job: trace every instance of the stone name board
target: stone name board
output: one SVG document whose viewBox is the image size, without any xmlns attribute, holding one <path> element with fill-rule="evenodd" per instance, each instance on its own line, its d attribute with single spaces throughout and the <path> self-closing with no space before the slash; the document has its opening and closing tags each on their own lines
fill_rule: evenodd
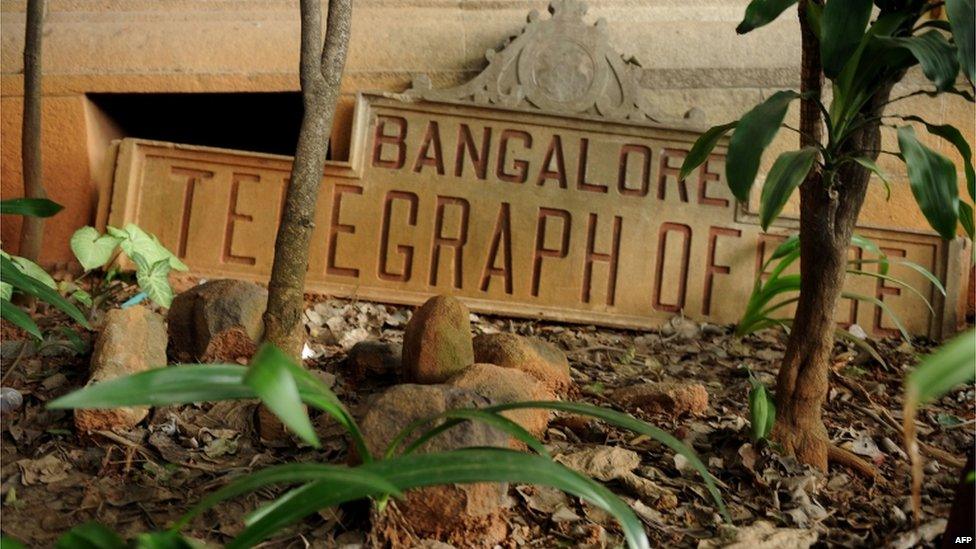
<svg viewBox="0 0 976 549">
<path fill-rule="evenodd" d="M 788 224 L 764 234 L 753 215 L 735 202 L 724 181 L 724 144 L 686 181 L 677 180 L 678 168 L 699 132 L 686 122 L 656 123 L 633 94 L 636 89 L 619 55 L 607 50 L 604 28 L 581 23 L 582 11 L 562 12 L 557 2 L 551 19 L 531 18 L 526 30 L 498 54 L 489 53 L 489 67 L 473 81 L 452 90 L 431 90 L 422 80 L 403 97 L 358 96 L 348 161 L 326 163 L 307 275 L 309 291 L 402 304 L 419 304 L 433 294 L 453 294 L 465 300 L 475 311 L 631 328 L 652 328 L 678 313 L 713 323 L 734 323 L 741 314 L 765 258 L 789 232 Z M 287 157 L 124 139 L 119 148 L 109 224 L 133 222 L 154 233 L 199 275 L 265 280 L 270 273 L 275 235 L 291 164 Z M 938 314 L 932 315 L 918 296 L 885 280 L 857 276 L 848 282 L 848 290 L 877 298 L 897 313 L 912 333 L 939 336 L 954 319 L 955 301 L 945 300 L 919 272 L 895 265 L 892 271 L 930 299 Z M 953 288 L 950 246 L 932 235 L 866 228 L 860 230 L 889 253 L 921 264 Z M 839 307 L 838 322 L 857 324 L 873 335 L 895 335 L 894 326 L 877 305 L 852 301 Z"/>
</svg>

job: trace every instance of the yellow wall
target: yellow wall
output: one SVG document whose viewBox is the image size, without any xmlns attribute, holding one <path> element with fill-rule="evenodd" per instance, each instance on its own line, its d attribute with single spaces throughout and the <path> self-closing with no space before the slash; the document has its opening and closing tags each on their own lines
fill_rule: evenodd
<svg viewBox="0 0 976 549">
<path fill-rule="evenodd" d="M 101 162 L 108 141 L 119 132 L 90 105 L 86 92 L 212 92 L 297 91 L 298 11 L 296 0 L 49 0 L 43 51 L 44 81 L 44 176 L 50 196 L 67 207 L 55 223 L 48 223 L 45 262 L 68 260 L 67 238 L 77 226 L 93 222 Z M 702 109 L 711 123 L 728 122 L 777 89 L 796 87 L 800 44 L 794 15 L 744 37 L 734 32 L 747 0 L 590 0 L 590 18 L 606 17 L 613 44 L 623 53 L 635 56 L 642 66 L 641 80 L 647 99 L 663 112 L 678 116 L 693 106 Z M 356 90 L 402 91 L 416 74 L 429 74 L 436 87 L 454 85 L 476 74 L 484 65 L 484 50 L 500 47 L 505 38 L 519 31 L 530 8 L 544 10 L 548 2 L 535 0 L 356 0 L 348 67 L 342 85 L 344 96 L 337 121 L 337 142 L 348 132 L 351 97 Z M 22 185 L 19 154 L 24 1 L 1 0 L 0 5 L 0 128 L 0 180 L 3 198 L 18 196 Z M 901 164 L 888 155 L 880 159 L 895 181 L 891 203 L 885 205 L 880 184 L 874 187 L 860 219 L 867 224 L 924 230 L 926 225 L 909 191 Z M 900 107 L 933 121 L 957 124 L 970 142 L 974 141 L 974 106 L 953 96 L 934 99 L 924 97 L 907 101 Z M 15 250 L 18 222 L 4 218 L 1 233 L 4 249 Z M 898 96 L 926 83 L 917 69 L 894 92 Z M 795 147 L 795 136 L 783 131 L 773 150 Z M 951 148 L 933 139 L 930 144 L 959 161 Z M 891 132 L 886 132 L 886 148 L 896 148 Z M 775 155 L 767 154 L 767 166 Z"/>
</svg>

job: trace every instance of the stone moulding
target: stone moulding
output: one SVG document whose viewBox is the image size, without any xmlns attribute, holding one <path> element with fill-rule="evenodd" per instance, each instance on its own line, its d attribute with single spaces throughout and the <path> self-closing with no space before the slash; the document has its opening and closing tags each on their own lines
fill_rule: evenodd
<svg viewBox="0 0 976 549">
<path fill-rule="evenodd" d="M 600 118 L 605 120 L 678 124 L 689 126 L 704 126 L 704 114 L 698 109 L 689 110 L 682 121 L 662 115 L 641 96 L 636 73 L 639 69 L 637 62 L 620 54 L 610 45 L 606 19 L 600 18 L 593 24 L 586 23 L 583 18 L 587 10 L 586 4 L 577 0 L 551 0 L 549 7 L 550 17 L 544 20 L 536 9 L 529 13 L 527 24 L 519 34 L 509 39 L 499 51 L 489 49 L 485 55 L 488 65 L 481 73 L 466 83 L 447 89 L 434 89 L 427 75 L 416 76 L 410 89 L 399 95 L 399 99 L 482 105 L 509 109 L 541 111 L 552 114 Z"/>
</svg>

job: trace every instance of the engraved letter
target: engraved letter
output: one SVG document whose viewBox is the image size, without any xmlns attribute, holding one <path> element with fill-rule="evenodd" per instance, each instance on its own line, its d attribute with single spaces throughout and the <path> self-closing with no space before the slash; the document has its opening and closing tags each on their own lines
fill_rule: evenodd
<svg viewBox="0 0 976 549">
<path fill-rule="evenodd" d="M 589 303 L 591 299 L 591 293 L 593 265 L 595 261 L 607 262 L 609 266 L 609 274 L 608 278 L 606 304 L 612 307 L 615 303 L 615 297 L 622 217 L 614 216 L 612 231 L 612 239 L 609 253 L 599 253 L 595 251 L 597 214 L 590 213 L 588 223 L 588 231 L 583 279 L 582 302 Z"/>
<path fill-rule="evenodd" d="M 185 258 L 187 249 L 187 243 L 189 235 L 189 226 L 193 205 L 196 185 L 204 179 L 213 179 L 214 173 L 209 171 L 190 169 L 186 168 L 172 167 L 172 174 L 185 177 L 186 181 L 184 192 L 180 230 L 177 252 L 178 258 Z"/>
<path fill-rule="evenodd" d="M 540 288 L 542 263 L 544 257 L 564 258 L 568 255 L 571 225 L 571 213 L 565 210 L 540 207 L 538 216 L 531 285 L 532 296 L 538 297 Z M 562 231 L 559 249 L 550 249 L 545 247 L 545 236 L 548 217 L 559 217 L 562 221 Z"/>
<path fill-rule="evenodd" d="M 418 156 L 413 168 L 413 172 L 420 173 L 424 166 L 434 166 L 439 175 L 444 175 L 445 171 L 440 137 L 439 126 L 436 121 L 429 121 L 425 133 L 422 143 L 418 152 Z"/>
<path fill-rule="evenodd" d="M 436 209 L 434 234 L 430 273 L 430 286 L 436 286 L 442 247 L 448 247 L 453 248 L 454 263 L 453 268 L 453 283 L 455 288 L 461 289 L 463 284 L 463 265 L 462 260 L 463 248 L 467 241 L 469 212 L 470 208 L 469 202 L 463 198 L 438 196 Z M 448 204 L 460 207 L 460 225 L 458 237 L 448 237 L 443 234 L 444 216 L 445 208 Z"/>
<path fill-rule="evenodd" d="M 741 237 L 741 230 L 717 227 L 709 227 L 708 255 L 705 273 L 704 289 L 702 307 L 702 314 L 707 316 L 711 314 L 711 308 L 714 278 L 715 274 L 730 274 L 730 266 L 716 264 L 716 255 L 717 241 L 719 236 Z"/>
<path fill-rule="evenodd" d="M 373 158 L 373 166 L 397 170 L 404 166 L 406 153 L 404 141 L 407 133 L 407 122 L 405 118 L 400 117 L 379 115 L 377 118 L 377 123 L 374 138 L 372 160 Z M 383 144 L 389 144 L 395 147 L 397 157 L 393 160 L 383 160 Z M 384 130 L 387 122 L 398 127 L 395 135 L 387 135 Z"/>
<path fill-rule="evenodd" d="M 505 293 L 513 294 L 513 270 L 511 249 L 512 245 L 510 210 L 510 204 L 504 201 L 500 207 L 498 216 L 483 274 L 480 288 L 482 292 L 488 291 L 491 278 L 497 275 L 501 275 L 504 281 Z M 496 267 L 497 257 L 502 248 L 502 267 Z"/>
<path fill-rule="evenodd" d="M 577 185 L 579 189 L 591 192 L 608 193 L 607 185 L 603 184 L 587 182 L 588 160 L 589 138 L 580 138 L 578 166 Z"/>
<path fill-rule="evenodd" d="M 537 179 L 537 185 L 542 186 L 548 179 L 555 179 L 561 188 L 567 188 L 567 181 L 565 171 L 565 164 L 560 135 L 554 134 L 551 140 L 544 159 L 542 163 L 542 168 Z M 552 161 L 555 160 L 556 165 L 554 170 L 551 169 Z"/>
<path fill-rule="evenodd" d="M 237 209 L 240 181 L 260 182 L 260 177 L 252 174 L 232 174 L 229 205 L 223 245 L 222 261 L 225 263 L 234 263 L 252 266 L 256 264 L 256 258 L 249 256 L 237 256 L 232 253 L 232 247 L 235 225 L 237 221 L 249 222 L 253 221 L 253 216 L 239 213 Z"/>
<path fill-rule="evenodd" d="M 671 158 L 681 159 L 687 156 L 687 152 L 682 150 L 676 149 L 665 148 L 662 152 L 659 171 L 658 198 L 664 200 L 666 196 L 667 183 L 669 178 L 673 178 L 676 183 L 680 200 L 685 203 L 689 202 L 686 182 L 678 179 L 680 172 L 680 166 L 673 166 L 669 163 Z"/>
<path fill-rule="evenodd" d="M 486 179 L 488 162 L 488 151 L 490 150 L 491 138 L 491 128 L 486 126 L 483 130 L 481 152 L 479 153 L 474 142 L 474 139 L 468 124 L 461 123 L 459 127 L 454 176 L 461 177 L 463 173 L 463 166 L 465 155 L 465 150 L 467 150 L 471 157 L 471 162 L 475 170 L 476 177 L 482 180 Z"/>
<path fill-rule="evenodd" d="M 379 266 L 378 278 L 385 280 L 403 282 L 407 282 L 411 280 L 414 246 L 400 244 L 396 246 L 397 251 L 403 258 L 403 265 L 399 273 L 391 272 L 388 266 L 390 227 L 394 200 L 403 200 L 409 203 L 408 224 L 416 227 L 419 199 L 415 193 L 392 190 L 387 193 L 385 198 L 384 211 L 382 221 Z"/>
<path fill-rule="evenodd" d="M 507 129 L 502 132 L 500 139 L 496 172 L 498 179 L 508 182 L 517 183 L 525 183 L 527 178 L 527 161 L 518 159 L 513 160 L 514 173 L 510 173 L 506 171 L 506 160 L 508 149 L 508 140 L 517 138 L 522 141 L 526 149 L 531 149 L 532 145 L 532 137 L 529 133 L 519 130 L 511 130 Z"/>
<path fill-rule="evenodd" d="M 354 278 L 359 276 L 359 270 L 354 268 L 338 266 L 336 262 L 337 250 L 337 242 L 339 233 L 354 234 L 356 230 L 355 226 L 350 224 L 342 224 L 339 220 L 343 193 L 363 194 L 363 188 L 353 185 L 335 184 L 333 188 L 333 197 L 329 236 L 329 249 L 327 257 L 326 274 L 330 275 L 345 276 Z"/>
<path fill-rule="evenodd" d="M 680 311 L 684 306 L 689 268 L 689 264 L 692 230 L 688 225 L 666 222 L 661 225 L 659 233 L 656 272 L 656 281 L 654 293 L 654 308 L 658 310 L 675 313 Z M 661 297 L 663 281 L 664 265 L 668 235 L 671 231 L 682 236 L 681 270 L 678 280 L 678 294 L 674 303 L 663 303 Z"/>
<path fill-rule="evenodd" d="M 621 147 L 619 159 L 618 178 L 618 189 L 621 195 L 642 197 L 647 195 L 649 191 L 651 168 L 651 161 L 652 153 L 650 148 L 643 145 L 635 144 L 628 144 Z M 628 167 L 629 155 L 632 153 L 638 153 L 642 156 L 640 186 L 639 188 L 631 188 L 627 186 Z"/>
</svg>

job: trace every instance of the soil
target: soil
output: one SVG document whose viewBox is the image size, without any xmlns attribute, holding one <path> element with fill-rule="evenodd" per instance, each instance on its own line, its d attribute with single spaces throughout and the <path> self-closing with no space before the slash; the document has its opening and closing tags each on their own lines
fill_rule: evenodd
<svg viewBox="0 0 976 549">
<path fill-rule="evenodd" d="M 913 347 L 896 340 L 875 342 L 887 365 L 883 367 L 862 351 L 839 343 L 834 350 L 830 392 L 824 415 L 832 442 L 859 454 L 877 467 L 881 480 L 875 481 L 833 464 L 825 476 L 750 440 L 748 420 L 749 371 L 771 387 L 785 344 L 782 332 L 768 331 L 738 339 L 727 326 L 693 325 L 679 318 L 660 331 L 634 332 L 472 315 L 475 333 L 510 332 L 541 337 L 568 354 L 575 388 L 569 399 L 622 409 L 691 443 L 717 479 L 736 526 L 748 527 L 762 520 L 806 534 L 814 532 L 827 547 L 934 546 L 945 525 L 962 461 L 974 445 L 975 393 L 971 384 L 924 408 L 918 416 L 920 440 L 945 454 L 941 461 L 927 459 L 919 529 L 914 529 L 910 498 L 910 468 L 901 448 L 902 378 L 933 344 L 917 340 Z M 3 385 L 22 392 L 24 405 L 2 417 L 2 532 L 35 547 L 51 546 L 60 534 L 86 521 L 100 521 L 127 536 L 165 528 L 200 498 L 240 474 L 274 464 L 298 461 L 346 462 L 348 445 L 339 427 L 322 415 L 315 418 L 323 447 L 316 451 L 294 440 L 277 448 L 260 444 L 251 429 L 256 404 L 245 401 L 158 408 L 136 429 L 124 432 L 75 433 L 70 412 L 44 409 L 44 403 L 86 383 L 89 354 L 74 354 L 59 346 L 39 355 L 13 352 L 19 333 L 3 325 Z M 631 475 L 606 482 L 639 513 L 653 546 L 694 547 L 706 539 L 719 544 L 726 531 L 701 482 L 680 458 L 653 440 L 579 418 L 560 416 L 551 423 L 544 440 L 555 456 L 607 445 L 637 452 L 641 462 Z M 343 361 L 352 343 L 368 337 L 400 342 L 407 309 L 318 298 L 309 302 L 310 358 L 305 365 L 326 378 L 354 413 L 360 415 L 369 396 L 395 380 L 373 377 L 359 382 Z M 553 494 L 535 487 L 509 486 L 512 505 L 505 518 L 509 532 L 505 547 L 613 547 L 623 543 L 619 529 L 608 515 L 569 496 L 553 507 Z M 368 506 L 355 505 L 325 510 L 280 534 L 262 547 L 336 547 L 371 543 Z M 642 382 L 701 382 L 710 396 L 704 415 L 673 417 L 622 406 L 613 399 L 613 390 Z M 185 533 L 219 547 L 243 529 L 244 515 L 288 489 L 266 489 L 224 504 L 194 521 Z M 671 493 L 676 497 L 646 497 L 650 485 L 656 495 Z M 477 537 L 457 545 L 478 546 Z M 48 327 L 65 321 L 47 319 Z"/>
</svg>

